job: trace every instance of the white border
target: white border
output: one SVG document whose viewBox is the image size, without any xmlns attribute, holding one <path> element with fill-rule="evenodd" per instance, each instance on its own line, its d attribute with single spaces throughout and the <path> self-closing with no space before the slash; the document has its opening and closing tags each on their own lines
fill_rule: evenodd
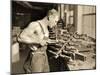
<svg viewBox="0 0 100 75">
<path fill-rule="evenodd" d="M 10 16 L 11 18 L 10 11 L 10 0 L 0 0 L 0 11 L 1 9 L 0 14 L 0 75 L 9 75 L 10 73 Z M 97 33 L 97 69 L 95 70 L 91 70 L 77 71 L 63 72 L 47 73 L 41 73 L 41 75 L 48 75 L 46 74 L 51 75 L 58 75 L 56 74 L 61 75 L 67 75 L 65 74 L 69 75 L 67 74 L 76 75 L 99 75 L 100 69 L 100 58 L 99 60 L 100 54 L 99 55 L 100 51 L 100 45 L 99 47 L 100 43 L 100 32 L 99 34 L 100 30 L 100 4 L 99 0 L 32 0 L 30 1 L 43 2 L 60 3 L 75 4 L 79 4 L 92 5 L 96 5 L 97 13 L 96 20 L 97 24 L 96 22 L 97 28 L 96 27 L 97 31 L 96 29 Z M 35 74 L 38 75 L 40 74 Z M 29 1 L 31 0 L 27 0 Z"/>
<path fill-rule="evenodd" d="M 43 2 L 56 3 L 61 3 L 74 4 L 82 4 L 91 5 L 95 5 L 96 3 L 96 1 L 94 0 L 88 0 L 90 1 L 86 0 L 13 0 L 16 1 L 30 1 L 39 2 Z"/>
</svg>

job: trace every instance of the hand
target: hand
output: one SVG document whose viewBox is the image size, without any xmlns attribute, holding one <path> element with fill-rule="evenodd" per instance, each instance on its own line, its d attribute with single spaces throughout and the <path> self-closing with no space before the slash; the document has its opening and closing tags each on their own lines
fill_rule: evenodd
<svg viewBox="0 0 100 75">
<path fill-rule="evenodd" d="M 47 45 L 47 42 L 44 40 L 43 39 L 40 43 L 41 46 L 43 46 Z"/>
</svg>

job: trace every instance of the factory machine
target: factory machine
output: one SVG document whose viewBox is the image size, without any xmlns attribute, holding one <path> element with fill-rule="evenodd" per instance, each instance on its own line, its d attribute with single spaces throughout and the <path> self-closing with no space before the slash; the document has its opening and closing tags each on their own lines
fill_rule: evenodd
<svg viewBox="0 0 100 75">
<path fill-rule="evenodd" d="M 58 21 L 57 27 L 56 25 L 55 28 L 51 29 L 49 29 L 50 33 L 50 39 L 58 41 L 54 43 L 54 42 L 48 45 L 48 50 L 50 59 L 52 59 L 52 58 L 56 60 L 60 58 L 64 60 L 65 66 L 67 65 L 69 66 L 69 70 L 73 70 L 86 69 L 93 69 L 95 66 L 93 63 L 91 67 L 89 65 L 89 67 L 85 65 L 88 65 L 87 62 L 90 63 L 92 62 L 90 60 L 93 58 L 95 58 L 96 42 L 95 44 L 96 40 L 94 38 L 90 37 L 85 34 L 79 34 L 76 32 L 69 32 L 68 33 L 67 28 L 62 27 L 64 26 L 63 23 L 64 25 L 63 21 L 59 20 L 61 21 Z M 79 65 L 80 63 L 81 65 L 81 66 Z M 92 54 L 92 58 L 91 56 Z"/>
</svg>

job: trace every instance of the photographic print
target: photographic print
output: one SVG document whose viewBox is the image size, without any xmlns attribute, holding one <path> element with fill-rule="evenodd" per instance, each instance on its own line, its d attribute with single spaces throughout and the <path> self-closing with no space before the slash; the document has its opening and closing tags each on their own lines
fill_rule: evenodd
<svg viewBox="0 0 100 75">
<path fill-rule="evenodd" d="M 87 5 L 73 4 L 69 4 L 65 3 L 65 4 L 37 2 L 29 1 L 24 1 L 12 0 L 11 3 L 11 21 L 12 19 L 11 26 L 11 73 L 14 74 L 25 74 L 44 73 L 55 72 L 72 71 L 91 70 L 95 70 L 96 68 L 96 6 L 94 5 Z"/>
</svg>

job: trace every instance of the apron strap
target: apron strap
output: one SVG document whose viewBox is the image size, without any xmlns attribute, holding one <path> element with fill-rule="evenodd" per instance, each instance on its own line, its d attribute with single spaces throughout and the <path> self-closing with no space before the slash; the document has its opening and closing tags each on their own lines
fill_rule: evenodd
<svg viewBox="0 0 100 75">
<path fill-rule="evenodd" d="M 43 34 L 45 34 L 44 30 L 40 22 L 38 21 L 39 24 L 42 30 Z"/>
</svg>

